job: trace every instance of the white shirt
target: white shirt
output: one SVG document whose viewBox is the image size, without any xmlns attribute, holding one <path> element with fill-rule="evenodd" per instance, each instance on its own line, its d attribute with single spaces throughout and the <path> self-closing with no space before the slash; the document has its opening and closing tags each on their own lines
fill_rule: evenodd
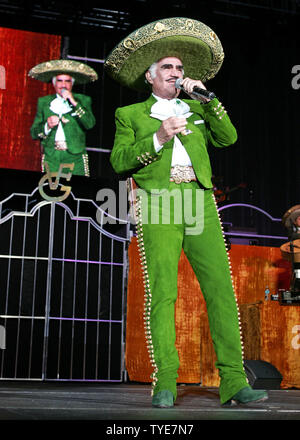
<svg viewBox="0 0 300 440">
<path fill-rule="evenodd" d="M 67 100 L 63 99 L 59 94 L 57 94 L 55 99 L 52 100 L 50 104 L 50 110 L 51 110 L 55 113 L 61 118 L 63 114 L 70 112 L 72 108 Z M 58 142 L 65 141 L 65 136 L 62 123 L 61 124 L 61 120 L 58 125 L 57 131 L 55 137 L 55 141 Z M 51 130 L 46 123 L 44 129 L 46 135 L 48 135 L 49 134 Z"/>
</svg>

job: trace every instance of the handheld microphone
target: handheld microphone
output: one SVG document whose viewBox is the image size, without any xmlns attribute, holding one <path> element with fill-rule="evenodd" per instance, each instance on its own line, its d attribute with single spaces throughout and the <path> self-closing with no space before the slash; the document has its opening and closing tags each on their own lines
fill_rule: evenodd
<svg viewBox="0 0 300 440">
<path fill-rule="evenodd" d="M 64 92 L 68 90 L 66 88 L 62 88 L 61 91 L 62 94 Z M 68 101 L 68 99 L 65 99 L 65 101 Z"/>
<path fill-rule="evenodd" d="M 70 102 L 69 98 L 67 98 L 65 99 L 62 94 L 64 92 L 68 90 L 66 88 L 62 88 L 61 91 L 61 95 L 64 100 L 65 103 L 71 104 L 71 100 Z"/>
<path fill-rule="evenodd" d="M 197 96 L 206 98 L 211 100 L 215 98 L 216 96 L 214 93 L 209 91 L 205 89 L 200 88 L 194 85 L 193 92 L 191 92 Z M 185 91 L 184 87 L 182 85 L 183 80 L 180 78 L 178 78 L 175 82 L 175 87 L 184 91 Z"/>
</svg>

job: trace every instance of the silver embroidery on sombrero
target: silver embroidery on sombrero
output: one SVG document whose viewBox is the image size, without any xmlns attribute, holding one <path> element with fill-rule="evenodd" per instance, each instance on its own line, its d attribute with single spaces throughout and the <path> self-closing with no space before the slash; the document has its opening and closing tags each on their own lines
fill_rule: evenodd
<svg viewBox="0 0 300 440">
<path fill-rule="evenodd" d="M 151 306 L 152 296 L 151 292 L 149 276 L 148 272 L 146 255 L 145 251 L 143 235 L 142 210 L 142 204 L 140 196 L 137 196 L 136 201 L 136 223 L 137 239 L 140 258 L 141 265 L 143 274 L 144 294 L 144 310 L 143 314 L 144 322 L 144 328 L 146 340 L 147 347 L 151 364 L 154 370 L 150 377 L 152 378 L 152 395 L 158 379 L 157 379 L 156 375 L 158 371 L 158 368 L 155 361 L 153 342 L 152 343 L 151 324 L 150 322 L 151 318 Z"/>
<path fill-rule="evenodd" d="M 244 359 L 244 346 L 242 334 L 242 329 L 240 313 L 237 299 L 235 291 L 232 273 L 232 267 L 229 252 L 228 246 L 226 242 L 225 235 L 221 218 L 218 209 L 217 203 L 214 195 L 212 192 L 212 197 L 214 201 L 220 224 L 224 241 L 225 246 L 228 260 L 228 262 L 230 273 L 231 282 L 237 309 L 239 328 L 241 345 L 242 353 L 242 359 Z"/>
</svg>

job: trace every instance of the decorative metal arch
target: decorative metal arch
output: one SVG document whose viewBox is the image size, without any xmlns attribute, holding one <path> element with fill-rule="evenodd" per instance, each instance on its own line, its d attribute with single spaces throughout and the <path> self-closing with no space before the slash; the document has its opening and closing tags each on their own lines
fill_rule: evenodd
<svg viewBox="0 0 300 440">
<path fill-rule="evenodd" d="M 281 223 L 281 218 L 276 218 L 271 215 L 266 211 L 256 206 L 251 204 L 241 203 L 236 203 L 232 204 L 228 204 L 218 208 L 218 211 L 221 212 L 228 209 L 236 208 L 241 207 L 248 208 L 261 213 L 273 222 L 277 223 Z M 258 234 L 243 232 L 236 233 L 234 232 L 228 232 L 230 233 L 225 233 L 226 235 L 237 236 L 249 237 L 262 238 L 274 239 L 283 240 L 288 238 L 286 236 L 274 235 Z"/>
<path fill-rule="evenodd" d="M 129 222 L 115 218 L 125 228 L 121 235 L 113 233 L 95 220 L 96 212 L 100 209 L 92 200 L 76 198 L 72 192 L 64 202 L 42 201 L 37 188 L 30 194 L 14 193 L 0 203 L 0 267 L 2 275 L 0 281 L 0 327 L 6 339 L 0 346 L 0 379 L 52 380 L 75 381 L 122 381 L 126 375 L 124 358 L 127 272 L 127 250 L 130 239 Z M 88 205 L 91 215 L 85 216 L 81 214 L 81 204 Z M 103 211 L 101 218 L 110 215 Z"/>
</svg>

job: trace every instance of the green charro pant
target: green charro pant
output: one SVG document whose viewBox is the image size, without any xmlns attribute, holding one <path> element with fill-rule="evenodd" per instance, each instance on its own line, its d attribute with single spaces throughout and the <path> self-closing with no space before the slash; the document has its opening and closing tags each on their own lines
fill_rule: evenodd
<svg viewBox="0 0 300 440">
<path fill-rule="evenodd" d="M 219 218 L 212 190 L 202 190 L 196 182 L 178 184 L 172 183 L 165 193 L 165 202 L 170 194 L 176 195 L 169 198 L 169 208 L 164 204 L 162 195 L 150 195 L 142 191 L 138 190 L 137 215 L 137 231 L 139 248 L 144 275 L 145 295 L 145 305 L 144 309 L 146 336 L 150 360 L 154 370 L 153 377 L 153 394 L 165 389 L 172 391 L 176 400 L 176 380 L 178 376 L 179 360 L 175 344 L 175 304 L 177 297 L 178 262 L 183 248 L 200 284 L 206 303 L 211 335 L 217 358 L 216 366 L 219 370 L 220 380 L 219 394 L 221 403 L 225 402 L 241 389 L 249 385 L 243 367 L 242 348 L 237 305 L 232 282 L 227 251 Z M 188 212 L 192 205 L 194 211 Z M 196 292 L 190 291 L 191 297 Z"/>
<path fill-rule="evenodd" d="M 58 150 L 52 149 L 54 150 L 50 150 L 50 155 L 47 151 L 43 157 L 42 167 L 44 170 L 44 162 L 47 162 L 49 166 L 51 172 L 58 172 L 61 163 L 69 164 L 74 163 L 74 168 L 71 174 L 76 175 L 89 176 L 89 168 L 88 155 L 85 151 L 84 153 L 73 154 L 68 151 L 62 150 Z M 70 170 L 66 168 L 64 172 L 68 173 Z"/>
</svg>

